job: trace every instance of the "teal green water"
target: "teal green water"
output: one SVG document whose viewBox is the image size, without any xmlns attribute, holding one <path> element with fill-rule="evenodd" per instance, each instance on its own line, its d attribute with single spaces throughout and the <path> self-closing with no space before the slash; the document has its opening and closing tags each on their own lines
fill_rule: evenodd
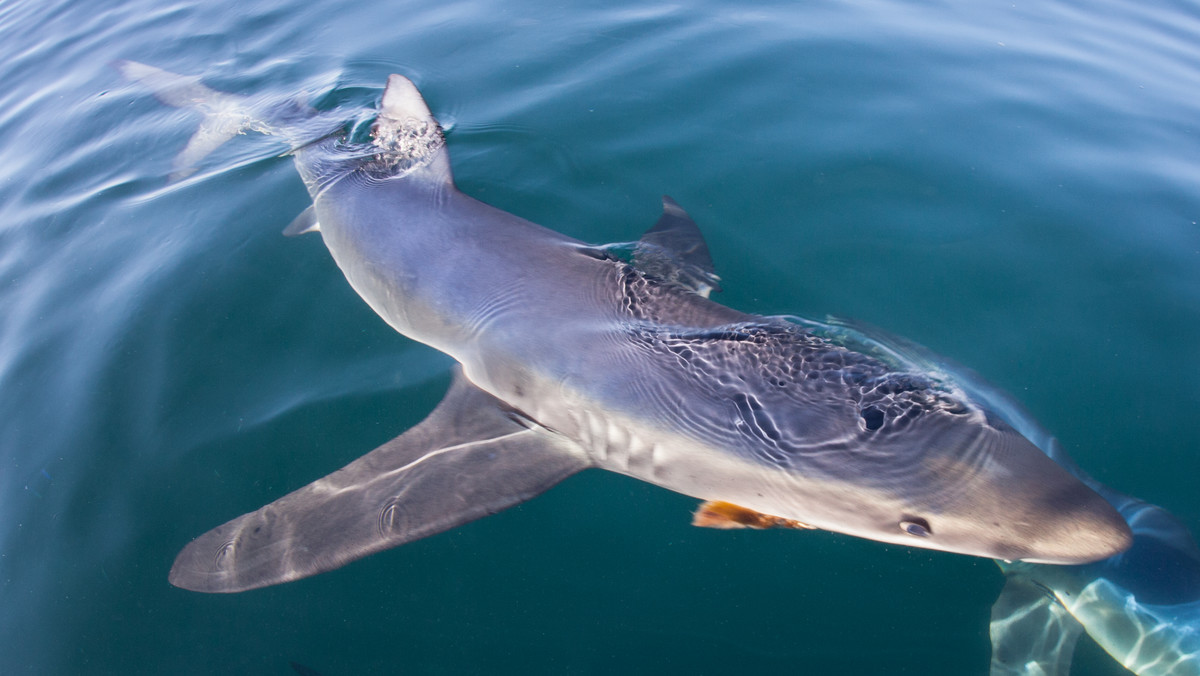
<svg viewBox="0 0 1200 676">
<path fill-rule="evenodd" d="M 718 299 L 746 311 L 853 317 L 928 345 L 1013 393 L 1104 483 L 1167 507 L 1200 532 L 1196 407 L 1200 394 L 1200 7 L 1194 2 L 704 2 L 681 4 L 633 2 L 195 2 L 14 0 L 0 4 L 0 610 L 0 673 L 292 673 L 292 660 L 330 676 L 365 673 L 442 674 L 986 674 L 988 614 L 1002 578 L 992 562 L 890 546 L 825 533 L 704 531 L 687 525 L 695 501 L 616 475 L 589 471 L 524 506 L 312 579 L 242 595 L 205 596 L 169 587 L 165 573 L 189 538 L 341 466 L 424 417 L 449 383 L 449 359 L 392 333 L 350 290 L 317 238 L 285 239 L 277 234 L 307 203 L 302 185 L 274 140 L 248 136 L 220 150 L 191 180 L 168 185 L 170 163 L 197 123 L 122 81 L 108 63 L 124 57 L 203 77 L 221 90 L 276 96 L 310 90 L 369 105 L 391 71 L 414 77 L 446 126 L 459 187 L 490 203 L 590 242 L 629 241 L 656 219 L 663 192 L 685 205 L 705 231 L 726 289 Z M 1082 646 L 1073 674 L 1125 673 L 1092 645 Z"/>
</svg>

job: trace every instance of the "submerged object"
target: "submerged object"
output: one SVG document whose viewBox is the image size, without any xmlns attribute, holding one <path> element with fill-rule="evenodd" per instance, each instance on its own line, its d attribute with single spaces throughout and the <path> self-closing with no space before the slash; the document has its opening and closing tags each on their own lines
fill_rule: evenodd
<svg viewBox="0 0 1200 676">
<path fill-rule="evenodd" d="M 269 104 L 210 91 L 197 80 L 128 61 L 117 66 L 169 104 L 199 108 L 207 118 L 185 152 L 190 163 L 245 128 L 285 137 L 314 204 L 287 229 L 288 235 L 318 231 L 354 290 L 398 332 L 445 352 L 462 365 L 446 398 L 426 420 L 348 466 L 198 537 L 179 554 L 169 576 L 174 585 L 203 592 L 233 592 L 284 582 L 329 570 L 365 555 L 445 530 L 527 500 L 584 468 L 601 467 L 733 509 L 715 510 L 759 525 L 798 524 L 882 541 L 1007 560 L 1075 564 L 1108 558 L 1130 545 L 1128 525 L 1107 501 L 953 383 L 898 365 L 790 318 L 747 315 L 707 299 L 718 283 L 707 246 L 690 216 L 667 197 L 660 220 L 636 243 L 601 246 L 585 244 L 474 200 L 455 189 L 442 130 L 412 82 L 399 75 L 390 76 L 368 141 L 347 132 L 344 111 L 319 112 L 289 100 L 273 118 Z"/>
<path fill-rule="evenodd" d="M 1162 508 L 1096 485 L 1125 516 L 1133 531 L 1133 545 L 1123 553 L 1093 564 L 1058 566 L 1020 562 L 999 562 L 1008 579 L 992 610 L 990 631 L 993 645 L 990 676 L 1068 676 L 1077 639 L 1083 631 L 1126 668 L 1139 676 L 1200 676 L 1200 551 L 1190 533 L 1175 517 Z"/>
<path fill-rule="evenodd" d="M 1129 671 L 1140 676 L 1200 676 L 1200 547 L 1180 520 L 1163 508 L 1116 491 L 1085 473 L 1029 414 L 1004 394 L 964 380 L 962 384 L 1053 459 L 1108 500 L 1131 526 L 1133 541 L 1128 550 L 1107 559 L 1082 565 L 1050 565 L 1021 562 L 997 561 L 1007 581 L 992 609 L 990 629 L 993 648 L 990 676 L 1069 676 L 1075 645 L 1083 631 Z"/>
</svg>

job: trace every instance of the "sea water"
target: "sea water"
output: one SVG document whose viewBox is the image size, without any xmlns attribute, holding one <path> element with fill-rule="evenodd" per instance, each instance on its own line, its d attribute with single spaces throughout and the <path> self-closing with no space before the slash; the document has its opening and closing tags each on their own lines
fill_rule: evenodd
<svg viewBox="0 0 1200 676">
<path fill-rule="evenodd" d="M 526 505 L 308 580 L 238 595 L 203 596 L 167 585 L 172 558 L 190 538 L 336 469 L 414 424 L 436 405 L 449 381 L 449 358 L 393 333 L 351 291 L 317 238 L 278 235 L 308 199 L 279 139 L 242 136 L 207 159 L 189 179 L 170 182 L 171 162 L 199 121 L 122 80 L 110 63 L 125 58 L 196 76 L 222 91 L 279 98 L 300 95 L 370 108 L 392 71 L 415 79 L 446 128 L 458 186 L 489 203 L 588 242 L 631 241 L 658 218 L 662 193 L 686 207 L 706 234 L 725 290 L 715 298 L 747 312 L 852 317 L 929 346 L 1017 396 L 1100 481 L 1166 507 L 1200 531 L 1196 411 L 1200 396 L 1200 6 L 1190 0 L 967 2 L 876 0 L 640 2 L 453 1 L 447 2 L 5 0 L 0 18 L 0 674 L 294 674 L 293 662 L 323 674 L 986 674 L 988 610 L 1003 581 L 993 562 L 812 532 L 713 532 L 688 525 L 695 500 L 609 473 L 585 472 Z M 1085 638 L 1073 674 L 1125 673 Z"/>
</svg>

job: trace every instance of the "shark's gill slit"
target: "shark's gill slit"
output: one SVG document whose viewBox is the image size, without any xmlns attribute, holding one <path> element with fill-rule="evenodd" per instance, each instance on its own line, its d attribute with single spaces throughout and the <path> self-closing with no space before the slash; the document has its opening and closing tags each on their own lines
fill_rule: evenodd
<svg viewBox="0 0 1200 676">
<path fill-rule="evenodd" d="M 219 570 L 226 569 L 228 565 L 235 553 L 236 547 L 235 541 L 231 540 L 226 542 L 219 547 L 214 557 L 214 569 Z"/>
</svg>

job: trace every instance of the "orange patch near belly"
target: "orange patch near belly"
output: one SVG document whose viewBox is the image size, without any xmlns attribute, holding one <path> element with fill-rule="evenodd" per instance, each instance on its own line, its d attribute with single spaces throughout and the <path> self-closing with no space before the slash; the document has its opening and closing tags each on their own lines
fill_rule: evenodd
<svg viewBox="0 0 1200 676">
<path fill-rule="evenodd" d="M 722 529 L 751 528 L 756 529 L 788 528 L 793 529 L 814 529 L 815 527 L 796 520 L 761 513 L 732 503 L 721 501 L 706 501 L 699 506 L 693 515 L 692 526 Z"/>
</svg>

